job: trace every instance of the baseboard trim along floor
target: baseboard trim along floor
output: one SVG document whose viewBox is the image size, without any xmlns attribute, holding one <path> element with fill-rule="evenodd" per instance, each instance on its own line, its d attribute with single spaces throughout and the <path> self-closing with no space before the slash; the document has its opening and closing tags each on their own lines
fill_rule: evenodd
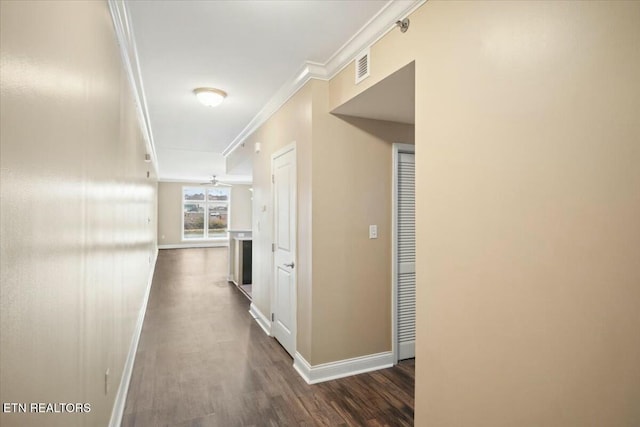
<svg viewBox="0 0 640 427">
<path fill-rule="evenodd" d="M 228 247 L 228 240 L 216 242 L 196 242 L 190 243 L 172 244 L 168 244 L 158 245 L 158 249 L 164 250 L 165 249 L 179 249 L 198 248 L 221 247 Z"/>
<path fill-rule="evenodd" d="M 308 384 L 313 384 L 363 373 L 388 368 L 393 366 L 393 356 L 392 352 L 385 352 L 333 362 L 311 366 L 300 353 L 296 352 L 294 359 L 294 367 L 296 370 Z"/>
<path fill-rule="evenodd" d="M 271 336 L 271 324 L 269 320 L 257 307 L 254 303 L 251 303 L 249 311 L 251 315 L 268 336 Z"/>
<path fill-rule="evenodd" d="M 118 389 L 116 394 L 109 424 L 109 427 L 119 427 L 122 422 L 125 407 L 135 359 L 144 321 L 158 256 L 158 250 L 156 250 L 152 260 L 147 287 L 145 294 L 138 316 L 129 350 Z"/>
</svg>

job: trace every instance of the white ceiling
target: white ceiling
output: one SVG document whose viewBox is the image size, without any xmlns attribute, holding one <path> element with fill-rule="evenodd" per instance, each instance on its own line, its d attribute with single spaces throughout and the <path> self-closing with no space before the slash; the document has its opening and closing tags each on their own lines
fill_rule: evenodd
<svg viewBox="0 0 640 427">
<path fill-rule="evenodd" d="M 133 28 L 153 139 L 157 151 L 160 179 L 204 180 L 211 174 L 225 175 L 224 158 L 221 153 L 240 133 L 283 84 L 293 76 L 306 61 L 326 63 L 334 53 L 387 4 L 389 0 L 253 1 L 149 1 L 138 0 L 127 2 Z M 217 87 L 228 92 L 228 99 L 218 108 L 205 107 L 198 103 L 191 90 L 203 86 Z"/>
</svg>

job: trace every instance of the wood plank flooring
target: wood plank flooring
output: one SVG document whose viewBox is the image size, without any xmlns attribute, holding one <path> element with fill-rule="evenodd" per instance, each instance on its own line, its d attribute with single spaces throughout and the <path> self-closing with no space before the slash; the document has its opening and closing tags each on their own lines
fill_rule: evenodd
<svg viewBox="0 0 640 427">
<path fill-rule="evenodd" d="M 307 385 L 292 367 L 292 359 L 275 340 L 265 335 L 248 313 L 249 301 L 235 286 L 226 282 L 227 254 L 225 248 L 161 250 L 159 257 L 130 386 L 122 426 L 221 426 L 413 426 L 414 398 L 414 360 L 402 362 L 396 367 L 314 385 Z"/>
</svg>

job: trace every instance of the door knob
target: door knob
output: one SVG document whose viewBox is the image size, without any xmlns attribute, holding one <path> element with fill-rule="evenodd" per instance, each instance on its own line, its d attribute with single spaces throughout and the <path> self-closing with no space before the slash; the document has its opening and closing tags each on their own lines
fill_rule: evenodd
<svg viewBox="0 0 640 427">
<path fill-rule="evenodd" d="M 294 268 L 295 265 L 293 261 L 291 263 L 287 264 L 285 262 L 284 266 L 287 267 Z"/>
</svg>

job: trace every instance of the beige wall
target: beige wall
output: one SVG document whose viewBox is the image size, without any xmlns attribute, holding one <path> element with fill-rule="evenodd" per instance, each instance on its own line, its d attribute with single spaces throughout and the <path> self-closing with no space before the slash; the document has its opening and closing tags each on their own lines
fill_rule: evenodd
<svg viewBox="0 0 640 427">
<path fill-rule="evenodd" d="M 157 232 L 159 245 L 181 245 L 189 242 L 182 241 L 182 190 L 184 186 L 200 186 L 200 183 L 177 182 L 158 182 L 158 228 Z M 233 185 L 231 188 L 230 227 L 236 229 L 251 229 L 251 192 L 249 191 L 250 185 Z"/>
<path fill-rule="evenodd" d="M 158 182 L 158 222 L 157 239 L 159 245 L 173 245 L 182 244 L 182 187 L 190 184 L 170 182 Z M 200 185 L 196 183 L 192 185 Z"/>
<path fill-rule="evenodd" d="M 415 58 L 416 64 L 417 305 L 416 426 L 623 426 L 640 425 L 640 220 L 640 49 L 640 2 L 428 2 L 412 15 L 409 32 L 392 31 L 371 49 L 372 77 L 360 87 L 353 86 L 351 65 L 331 82 L 331 105 L 338 105 Z"/>
<path fill-rule="evenodd" d="M 155 254 L 156 185 L 154 176 L 145 177 L 150 165 L 144 162 L 145 149 L 126 76 L 122 71 L 120 55 L 106 2 L 1 2 L 1 164 L 0 350 L 0 402 L 90 402 L 90 414 L 1 414 L 1 426 L 54 426 L 107 425 L 149 278 L 151 257 Z M 105 370 L 110 369 L 109 391 L 105 394 Z"/>
<path fill-rule="evenodd" d="M 250 191 L 251 185 L 234 185 L 231 187 L 230 212 L 229 228 L 237 230 L 252 230 L 252 192 Z"/>
</svg>

